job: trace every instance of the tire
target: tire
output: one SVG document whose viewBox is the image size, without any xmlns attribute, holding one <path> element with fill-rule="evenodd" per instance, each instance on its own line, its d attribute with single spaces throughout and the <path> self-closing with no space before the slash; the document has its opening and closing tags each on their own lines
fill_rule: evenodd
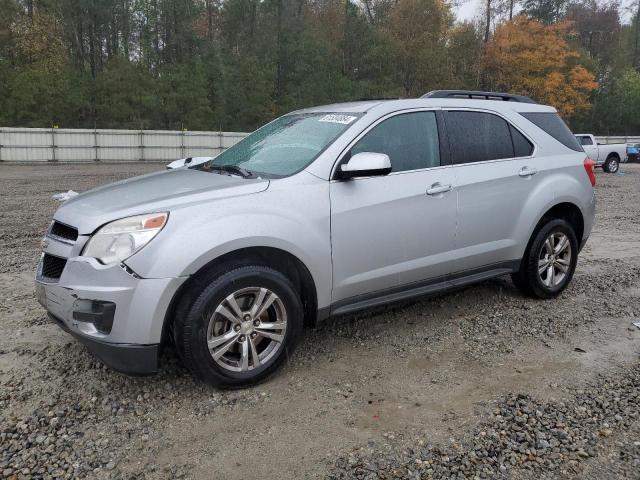
<svg viewBox="0 0 640 480">
<path fill-rule="evenodd" d="M 578 243 L 572 225 L 563 219 L 549 219 L 542 222 L 533 234 L 520 266 L 520 270 L 512 275 L 513 282 L 523 293 L 534 298 L 549 299 L 557 297 L 570 283 L 576 268 L 578 251 Z M 551 249 L 547 242 L 548 238 L 552 242 Z M 564 239 L 568 245 L 563 246 Z M 554 269 L 552 273 L 550 267 Z"/>
<path fill-rule="evenodd" d="M 174 338 L 180 357 L 194 376 L 213 386 L 221 388 L 240 388 L 256 384 L 266 379 L 276 371 L 294 350 L 303 329 L 303 306 L 299 295 L 292 283 L 282 273 L 264 266 L 252 265 L 237 268 L 200 282 L 201 291 L 195 293 L 189 306 L 184 309 L 185 314 L 174 319 Z"/>
<path fill-rule="evenodd" d="M 618 158 L 612 156 L 606 159 L 604 166 L 603 164 L 603 170 L 608 173 L 616 173 L 619 169 L 619 162 Z"/>
</svg>

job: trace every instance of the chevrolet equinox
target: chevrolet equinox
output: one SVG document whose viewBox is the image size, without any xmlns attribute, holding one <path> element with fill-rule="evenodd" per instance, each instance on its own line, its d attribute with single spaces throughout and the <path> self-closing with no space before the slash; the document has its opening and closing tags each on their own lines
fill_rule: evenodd
<svg viewBox="0 0 640 480">
<path fill-rule="evenodd" d="M 201 380 L 220 387 L 239 387 L 263 380 L 279 368 L 298 342 L 304 326 L 333 316 L 433 293 L 508 274 L 523 293 L 545 300 L 558 296 L 572 280 L 579 252 L 591 232 L 595 207 L 593 164 L 554 108 L 537 104 L 527 97 L 496 92 L 433 91 L 418 99 L 355 102 L 304 109 L 277 118 L 214 158 L 202 164 L 157 172 L 99 187 L 62 203 L 46 234 L 36 276 L 36 296 L 51 318 L 112 369 L 131 374 L 156 373 L 160 346 L 171 341 L 188 369 Z"/>
</svg>

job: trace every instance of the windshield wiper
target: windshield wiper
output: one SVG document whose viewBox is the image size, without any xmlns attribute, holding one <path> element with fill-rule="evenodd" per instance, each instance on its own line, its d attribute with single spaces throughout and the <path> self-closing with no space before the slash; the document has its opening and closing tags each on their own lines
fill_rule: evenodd
<svg viewBox="0 0 640 480">
<path fill-rule="evenodd" d="M 239 175 L 244 178 L 248 178 L 254 175 L 252 172 L 236 165 L 217 165 L 213 164 L 209 166 L 209 170 L 214 171 L 219 171 Z"/>
</svg>

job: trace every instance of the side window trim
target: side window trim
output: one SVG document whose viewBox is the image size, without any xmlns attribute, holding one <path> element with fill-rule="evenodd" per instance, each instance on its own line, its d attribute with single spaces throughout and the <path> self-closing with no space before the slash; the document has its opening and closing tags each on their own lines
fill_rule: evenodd
<svg viewBox="0 0 640 480">
<path fill-rule="evenodd" d="M 533 148 L 531 154 L 527 156 L 521 156 L 498 159 L 486 160 L 478 162 L 470 162 L 457 164 L 453 164 L 453 160 L 450 155 L 449 161 L 451 166 L 459 166 L 475 164 L 480 164 L 494 162 L 510 161 L 514 160 L 534 158 L 536 156 L 538 149 L 536 142 L 533 141 L 530 136 L 523 131 L 509 119 L 499 112 L 491 110 L 475 108 L 457 107 L 442 107 L 441 114 L 443 117 L 443 122 L 446 131 L 447 141 L 449 141 L 449 137 L 448 130 L 446 126 L 446 112 L 462 111 L 477 112 L 491 114 L 497 116 L 505 121 L 509 127 L 514 129 L 520 133 L 526 139 L 532 144 Z M 513 138 L 510 131 L 510 137 L 515 156 L 515 146 L 513 142 Z"/>
<path fill-rule="evenodd" d="M 409 113 L 424 112 L 434 112 L 436 116 L 436 120 L 438 131 L 441 165 L 433 167 L 427 167 L 420 169 L 391 172 L 389 176 L 442 168 L 451 166 L 448 142 L 443 146 L 442 133 L 441 126 L 444 127 L 443 119 L 438 117 L 442 115 L 442 107 L 435 107 L 423 108 L 419 107 L 400 110 L 388 113 L 377 119 L 366 127 L 338 154 L 331 171 L 330 181 L 336 181 L 336 172 L 340 165 L 349 159 L 351 148 L 371 130 L 384 121 L 396 116 Z M 447 156 L 443 158 L 443 148 L 446 149 Z M 352 180 L 360 180 L 356 178 Z"/>
</svg>

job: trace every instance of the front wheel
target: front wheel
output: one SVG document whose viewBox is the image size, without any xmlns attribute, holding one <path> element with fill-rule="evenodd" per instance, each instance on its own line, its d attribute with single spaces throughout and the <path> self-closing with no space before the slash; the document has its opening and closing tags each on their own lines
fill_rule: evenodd
<svg viewBox="0 0 640 480">
<path fill-rule="evenodd" d="M 608 173 L 615 173 L 618 171 L 619 167 L 619 160 L 615 157 L 609 157 L 606 161 L 603 167 L 603 170 Z"/>
<path fill-rule="evenodd" d="M 537 298 L 548 299 L 557 297 L 569 284 L 573 276 L 577 264 L 578 244 L 573 228 L 569 223 L 562 219 L 551 219 L 537 229 L 521 263 L 520 270 L 512 275 L 513 282 L 526 294 Z"/>
<path fill-rule="evenodd" d="M 184 319 L 177 319 L 177 346 L 186 365 L 193 374 L 215 387 L 236 388 L 258 383 L 266 378 L 279 368 L 293 350 L 301 333 L 303 324 L 303 307 L 299 296 L 291 282 L 281 273 L 265 266 L 244 266 L 231 271 L 212 279 L 192 303 Z"/>
</svg>

